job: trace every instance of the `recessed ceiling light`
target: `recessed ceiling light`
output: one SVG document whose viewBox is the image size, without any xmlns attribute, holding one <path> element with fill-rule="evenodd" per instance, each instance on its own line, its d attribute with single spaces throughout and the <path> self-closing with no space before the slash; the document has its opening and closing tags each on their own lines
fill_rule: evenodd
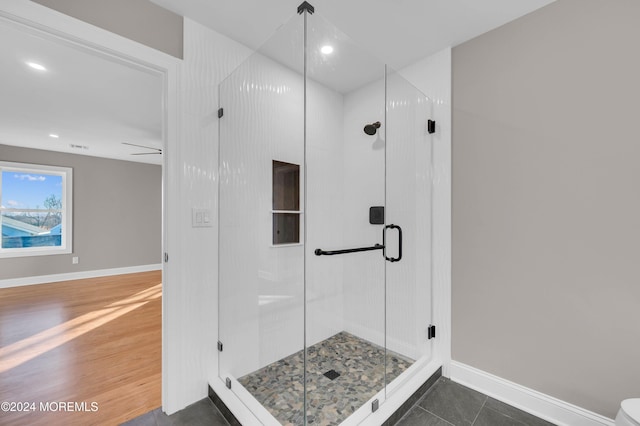
<svg viewBox="0 0 640 426">
<path fill-rule="evenodd" d="M 58 139 L 59 137 L 59 135 L 51 133 L 51 134 L 48 135 L 52 138 Z"/>
<path fill-rule="evenodd" d="M 329 45 L 324 45 L 326 46 L 322 46 L 320 50 L 322 54 L 331 54 L 334 50 L 334 48 L 333 47 Z"/>
<path fill-rule="evenodd" d="M 43 65 L 33 62 L 26 62 L 26 64 L 30 67 L 39 71 L 47 71 L 47 70 Z"/>
</svg>

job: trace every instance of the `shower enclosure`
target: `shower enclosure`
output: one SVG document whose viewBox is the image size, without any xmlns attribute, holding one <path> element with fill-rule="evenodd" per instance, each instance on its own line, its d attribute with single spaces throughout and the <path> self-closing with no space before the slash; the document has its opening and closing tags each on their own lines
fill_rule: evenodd
<svg viewBox="0 0 640 426">
<path fill-rule="evenodd" d="M 262 424 L 357 424 L 376 411 L 432 358 L 431 260 L 432 256 L 431 101 L 398 74 L 361 49 L 305 2 L 290 21 L 220 84 L 219 219 L 219 377 Z"/>
</svg>

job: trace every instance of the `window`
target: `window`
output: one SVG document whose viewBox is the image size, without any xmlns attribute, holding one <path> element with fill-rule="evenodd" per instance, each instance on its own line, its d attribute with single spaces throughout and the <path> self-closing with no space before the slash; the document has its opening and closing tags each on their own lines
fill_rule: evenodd
<svg viewBox="0 0 640 426">
<path fill-rule="evenodd" d="M 300 242 L 300 165 L 273 160 L 272 165 L 272 193 L 273 197 L 272 206 L 272 241 L 273 245 L 296 244 Z"/>
<path fill-rule="evenodd" d="M 0 162 L 0 223 L 2 231 L 2 242 L 0 246 L 0 258 L 5 257 L 30 256 L 72 253 L 72 170 L 68 168 L 7 162 Z"/>
</svg>

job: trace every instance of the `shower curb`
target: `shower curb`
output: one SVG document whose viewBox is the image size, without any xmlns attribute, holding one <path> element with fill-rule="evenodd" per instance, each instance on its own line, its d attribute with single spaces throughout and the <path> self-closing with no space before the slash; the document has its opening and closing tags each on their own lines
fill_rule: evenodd
<svg viewBox="0 0 640 426">
<path fill-rule="evenodd" d="M 402 404 L 381 426 L 393 426 L 403 418 L 411 409 L 429 390 L 438 380 L 442 375 L 442 367 L 440 367 Z"/>
<path fill-rule="evenodd" d="M 393 426 L 423 397 L 442 375 L 442 367 L 439 367 L 425 382 L 381 425 L 384 426 Z M 218 409 L 223 416 L 231 426 L 242 426 L 242 425 L 209 384 L 208 389 L 208 397 Z"/>
<path fill-rule="evenodd" d="M 242 424 L 235 416 L 227 406 L 212 388 L 209 384 L 208 389 L 208 396 L 209 398 L 220 412 L 228 423 L 232 426 L 242 426 Z"/>
</svg>

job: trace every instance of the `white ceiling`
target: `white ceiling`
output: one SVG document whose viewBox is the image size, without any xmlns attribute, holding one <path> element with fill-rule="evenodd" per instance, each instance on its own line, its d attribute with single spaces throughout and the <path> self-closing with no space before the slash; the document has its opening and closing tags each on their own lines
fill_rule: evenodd
<svg viewBox="0 0 640 426">
<path fill-rule="evenodd" d="M 153 151 L 121 144 L 125 142 L 157 148 L 162 148 L 162 82 L 159 76 L 83 49 L 31 33 L 5 22 L 0 22 L 0 116 L 0 144 L 13 145 L 150 163 L 161 164 L 161 155 L 130 155 Z M 314 47 L 310 65 L 311 77 L 343 93 L 382 75 L 384 62 L 398 69 L 449 46 L 456 45 L 552 2 L 545 0 L 310 0 L 316 11 L 310 25 L 317 28 L 308 42 L 319 46 L 327 40 L 335 42 L 336 50 L 332 57 L 322 57 Z M 282 46 L 293 46 L 287 28 L 294 30 L 301 20 L 291 21 L 301 0 L 152 0 L 160 5 L 208 26 L 254 49 L 263 46 L 262 52 L 295 69 L 300 51 L 280 52 Z M 41 63 L 48 71 L 39 72 L 28 67 L 26 61 Z M 265 44 L 281 25 L 289 21 L 282 31 Z M 59 134 L 59 139 L 49 138 L 50 133 Z"/>
<path fill-rule="evenodd" d="M 338 92 L 345 94 L 373 81 L 382 80 L 385 72 L 385 64 L 376 57 L 365 51 L 358 46 L 347 36 L 326 20 L 319 16 L 315 16 L 308 24 L 307 39 L 307 76 L 311 79 L 324 85 Z M 278 31 L 265 43 L 260 46 L 259 53 L 287 67 L 302 76 L 304 70 L 303 37 L 304 32 L 303 21 L 299 19 L 294 19 L 279 27 Z M 328 45 L 334 48 L 330 55 L 321 53 L 321 48 Z"/>
<path fill-rule="evenodd" d="M 39 36 L 7 22 L 0 22 L 0 129 L 0 144 L 11 145 L 157 164 L 161 164 L 163 155 L 130 155 L 135 153 L 154 152 L 150 149 L 138 148 L 121 144 L 125 142 L 162 149 L 162 81 L 160 76 L 73 45 Z M 27 60 L 46 66 L 47 71 L 37 71 L 26 65 Z M 58 139 L 50 138 L 51 133 L 59 135 Z M 71 148 L 73 144 L 82 148 Z"/>
<path fill-rule="evenodd" d="M 399 69 L 449 46 L 454 46 L 548 4 L 555 0 L 310 0 L 316 11 L 363 48 L 394 68 Z M 205 25 L 255 50 L 271 37 L 279 27 L 293 17 L 301 0 L 151 0 L 157 4 Z"/>
</svg>

